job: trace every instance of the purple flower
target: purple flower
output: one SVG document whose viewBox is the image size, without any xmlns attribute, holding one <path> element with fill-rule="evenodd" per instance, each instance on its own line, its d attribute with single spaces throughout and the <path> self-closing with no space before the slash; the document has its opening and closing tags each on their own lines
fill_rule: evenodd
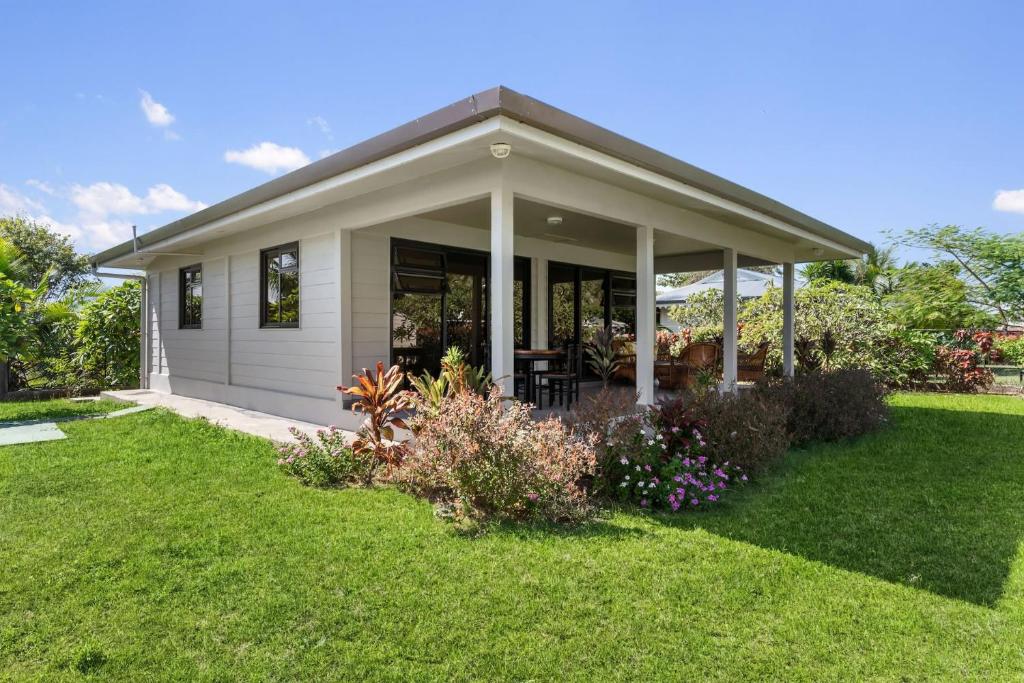
<svg viewBox="0 0 1024 683">
<path fill-rule="evenodd" d="M 539 497 L 537 493 L 534 493 L 530 492 L 532 493 L 527 493 L 526 496 L 531 502 L 535 502 L 537 501 Z"/>
<path fill-rule="evenodd" d="M 645 508 L 648 507 L 648 501 L 645 497 L 644 499 L 641 499 L 640 503 L 641 507 Z"/>
<path fill-rule="evenodd" d="M 716 502 L 718 499 L 717 495 L 711 494 L 707 496 L 707 500 L 712 502 Z"/>
<path fill-rule="evenodd" d="M 699 500 L 696 498 L 692 498 L 691 501 L 691 505 L 696 506 L 699 504 Z"/>
</svg>

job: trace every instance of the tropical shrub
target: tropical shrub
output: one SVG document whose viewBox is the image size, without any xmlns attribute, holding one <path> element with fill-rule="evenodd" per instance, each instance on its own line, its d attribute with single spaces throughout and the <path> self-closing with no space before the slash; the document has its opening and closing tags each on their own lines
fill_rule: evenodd
<svg viewBox="0 0 1024 683">
<path fill-rule="evenodd" d="M 1001 338 L 996 341 L 996 349 L 1001 353 L 1001 362 L 1014 365 L 1024 365 L 1024 337 L 1016 338 Z"/>
<path fill-rule="evenodd" d="M 613 456 L 609 452 L 608 444 L 617 441 L 621 436 L 635 432 L 642 417 L 637 394 L 633 389 L 603 387 L 597 394 L 584 394 L 581 400 L 573 403 L 566 420 L 567 425 L 576 435 L 592 436 L 595 446 L 595 454 L 597 461 L 597 471 L 603 471 L 610 462 Z M 595 493 L 601 492 L 595 488 Z"/>
<path fill-rule="evenodd" d="M 861 435 L 876 429 L 886 422 L 888 415 L 885 386 L 866 369 L 845 369 L 829 372 L 816 372 L 785 379 L 771 379 L 760 382 L 754 391 L 786 417 L 790 443 L 799 447 L 815 441 L 837 441 Z"/>
<path fill-rule="evenodd" d="M 370 457 L 387 468 L 389 473 L 400 464 L 407 450 L 407 443 L 395 441 L 395 428 L 408 429 L 402 414 L 414 405 L 411 393 L 403 389 L 404 374 L 396 364 L 385 370 L 383 362 L 377 361 L 376 373 L 364 368 L 362 375 L 353 375 L 359 386 L 347 387 L 338 386 L 338 390 L 357 398 L 352 407 L 353 412 L 364 413 L 366 417 L 351 447 L 362 456 Z"/>
<path fill-rule="evenodd" d="M 587 363 L 602 380 L 603 387 L 608 387 L 614 374 L 621 364 L 615 348 L 615 335 L 613 330 L 610 326 L 601 328 L 586 345 Z"/>
<path fill-rule="evenodd" d="M 141 286 L 137 281 L 128 281 L 120 285 L 103 291 L 81 307 L 75 337 L 77 350 L 76 359 L 82 375 L 82 383 L 105 387 L 133 387 L 138 385 L 140 352 L 140 333 L 139 329 Z"/>
<path fill-rule="evenodd" d="M 344 432 L 331 425 L 327 430 L 319 429 L 314 437 L 293 427 L 290 431 L 297 442 L 280 446 L 278 464 L 284 471 L 300 480 L 305 485 L 316 487 L 335 487 L 353 484 L 370 485 L 379 462 L 365 452 L 355 451 L 347 445 Z"/>
<path fill-rule="evenodd" d="M 401 468 L 394 473 L 394 479 L 402 488 L 431 500 L 458 520 L 479 521 L 499 519 L 540 519 L 557 522 L 574 523 L 586 519 L 594 510 L 586 484 L 595 469 L 594 436 L 571 433 L 556 417 L 534 423 L 529 405 L 514 402 L 505 406 L 499 388 L 494 387 L 486 397 L 471 391 L 455 392 L 442 401 L 436 413 L 424 412 L 428 416 L 419 422 L 417 436 Z"/>
<path fill-rule="evenodd" d="M 708 391 L 695 398 L 690 407 L 692 416 L 701 422 L 706 443 L 704 452 L 712 462 L 730 462 L 753 474 L 783 457 L 790 446 L 787 409 L 771 401 L 763 393 L 752 391 L 741 391 L 734 393 L 720 393 L 716 391 Z"/>
<path fill-rule="evenodd" d="M 942 381 L 935 387 L 949 392 L 966 393 L 975 393 L 988 387 L 993 383 L 994 379 L 990 370 L 979 365 L 979 354 L 975 349 L 940 346 L 936 348 L 934 367 L 934 372 Z"/>
</svg>

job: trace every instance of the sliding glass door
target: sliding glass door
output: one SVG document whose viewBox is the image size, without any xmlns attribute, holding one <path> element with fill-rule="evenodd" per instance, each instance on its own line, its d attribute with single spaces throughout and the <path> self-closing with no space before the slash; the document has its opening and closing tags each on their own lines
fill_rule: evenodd
<svg viewBox="0 0 1024 683">
<path fill-rule="evenodd" d="M 394 239 L 392 246 L 391 279 L 391 362 L 400 365 L 407 373 L 418 375 L 425 371 L 437 375 L 440 370 L 440 359 L 450 346 L 463 349 L 472 365 L 489 367 L 489 255 L 483 252 Z M 517 347 L 529 346 L 530 339 L 530 264 L 528 259 L 518 257 L 515 262 L 514 291 L 514 339 Z"/>
<path fill-rule="evenodd" d="M 616 334 L 635 334 L 635 314 L 636 292 L 635 275 L 629 273 L 551 262 L 549 266 L 549 313 L 548 340 L 550 348 L 562 348 L 571 343 L 579 344 L 591 341 L 596 333 L 610 325 Z"/>
</svg>

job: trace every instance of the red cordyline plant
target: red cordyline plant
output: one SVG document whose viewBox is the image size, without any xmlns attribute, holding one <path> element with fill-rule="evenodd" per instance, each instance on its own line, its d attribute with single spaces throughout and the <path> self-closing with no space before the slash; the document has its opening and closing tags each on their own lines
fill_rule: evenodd
<svg viewBox="0 0 1024 683">
<path fill-rule="evenodd" d="M 338 390 L 359 399 L 352 406 L 352 411 L 366 414 L 366 418 L 351 447 L 359 453 L 369 454 L 385 465 L 389 474 L 396 466 L 400 465 L 407 449 L 406 444 L 395 442 L 395 428 L 408 429 L 400 413 L 412 407 L 412 398 L 409 392 L 403 389 L 404 374 L 399 366 L 395 365 L 385 370 L 383 362 L 377 361 L 376 373 L 364 368 L 363 374 L 353 376 L 359 385 L 350 387 L 339 386 Z"/>
</svg>

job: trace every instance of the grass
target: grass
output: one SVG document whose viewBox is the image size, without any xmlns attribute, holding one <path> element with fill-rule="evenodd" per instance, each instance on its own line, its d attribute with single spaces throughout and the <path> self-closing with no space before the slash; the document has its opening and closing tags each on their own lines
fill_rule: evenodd
<svg viewBox="0 0 1024 683">
<path fill-rule="evenodd" d="M 101 414 L 128 407 L 126 403 L 105 399 L 101 399 L 93 401 L 72 401 L 65 398 L 55 400 L 27 401 L 6 401 L 0 402 L 0 423 L 16 421 L 44 420 L 63 420 L 84 416 Z"/>
<path fill-rule="evenodd" d="M 173 679 L 578 680 L 701 679 L 850 680 L 1020 679 L 1024 674 L 1024 452 L 1024 401 L 1014 397 L 901 395 L 894 398 L 891 428 L 855 442 L 792 453 L 779 469 L 714 511 L 669 518 L 621 511 L 577 530 L 502 527 L 476 539 L 458 535 L 433 517 L 430 506 L 390 490 L 317 491 L 303 488 L 277 471 L 268 443 L 155 410 L 112 420 L 67 422 L 68 441 L 0 448 L 0 679 Z"/>
</svg>

